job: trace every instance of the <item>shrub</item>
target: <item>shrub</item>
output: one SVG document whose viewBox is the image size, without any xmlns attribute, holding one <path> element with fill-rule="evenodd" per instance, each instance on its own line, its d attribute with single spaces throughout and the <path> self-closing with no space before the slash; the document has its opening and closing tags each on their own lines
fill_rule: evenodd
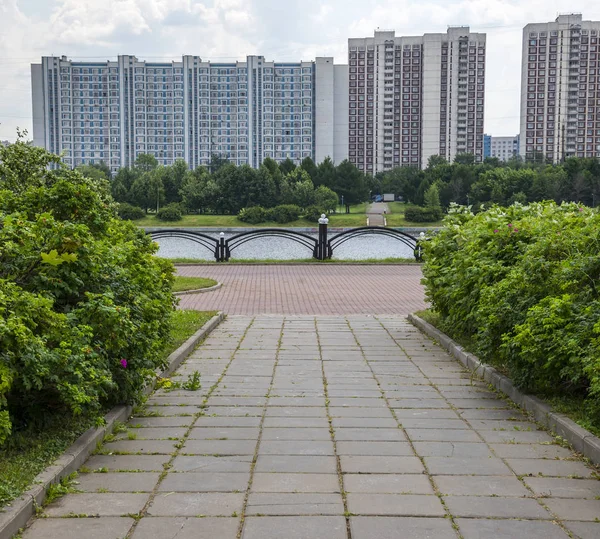
<svg viewBox="0 0 600 539">
<path fill-rule="evenodd" d="M 290 204 L 286 205 L 280 205 L 273 208 L 267 210 L 267 220 L 274 221 L 278 223 L 286 223 L 298 220 L 301 213 L 301 208 L 295 205 Z"/>
<path fill-rule="evenodd" d="M 245 208 L 240 211 L 238 215 L 238 219 L 243 222 L 246 222 L 252 224 L 258 224 L 263 222 L 267 220 L 267 214 L 266 210 L 262 207 L 258 206 L 252 206 L 254 207 Z"/>
<path fill-rule="evenodd" d="M 470 338 L 481 358 L 506 370 L 519 386 L 542 393 L 573 393 L 587 398 L 587 405 L 600 417 L 600 302 L 597 287 L 600 271 L 598 248 L 600 241 L 600 213 L 574 204 L 557 205 L 549 202 L 526 205 L 517 204 L 508 208 L 493 207 L 474 216 L 466 209 L 453 208 L 442 230 L 425 243 L 424 284 L 434 310 L 440 314 L 444 328 L 453 335 Z"/>
<path fill-rule="evenodd" d="M 4 443 L 14 429 L 44 421 L 44 414 L 61 414 L 97 416 L 108 406 L 125 402 L 133 402 L 164 360 L 159 354 L 169 337 L 169 322 L 175 303 L 172 293 L 173 265 L 168 261 L 154 257 L 157 247 L 146 234 L 129 222 L 118 219 L 106 182 L 86 178 L 60 164 L 60 158 L 18 141 L 12 146 L 0 149 L 0 444 Z"/>
<path fill-rule="evenodd" d="M 122 219 L 129 220 L 136 220 L 141 219 L 145 217 L 145 213 L 140 207 L 132 205 L 128 203 L 119 203 L 118 206 L 118 214 Z"/>
<path fill-rule="evenodd" d="M 306 208 L 303 217 L 307 220 L 313 223 L 317 223 L 322 214 L 326 214 L 327 212 L 321 208 L 313 205 Z"/>
<path fill-rule="evenodd" d="M 175 203 L 171 203 L 163 207 L 157 212 L 156 216 L 158 220 L 165 221 L 178 221 L 183 219 L 183 213 L 179 204 Z"/>
<path fill-rule="evenodd" d="M 413 222 L 435 222 L 441 220 L 443 215 L 441 209 L 438 208 L 413 206 L 406 209 L 405 212 L 405 220 Z"/>
</svg>

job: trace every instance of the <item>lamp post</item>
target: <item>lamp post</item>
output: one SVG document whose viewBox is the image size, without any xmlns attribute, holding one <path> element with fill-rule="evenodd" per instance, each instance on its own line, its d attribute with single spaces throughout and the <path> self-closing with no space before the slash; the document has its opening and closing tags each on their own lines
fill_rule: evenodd
<svg viewBox="0 0 600 539">
<path fill-rule="evenodd" d="M 318 221 L 319 225 L 319 232 L 317 252 L 317 257 L 320 261 L 326 259 L 328 254 L 327 249 L 327 227 L 329 220 L 325 214 L 321 214 L 321 216 Z"/>
</svg>

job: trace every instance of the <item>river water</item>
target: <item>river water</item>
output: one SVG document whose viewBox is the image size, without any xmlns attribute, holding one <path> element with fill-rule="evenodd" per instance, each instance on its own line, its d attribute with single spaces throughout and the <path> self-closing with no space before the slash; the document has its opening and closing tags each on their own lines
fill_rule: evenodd
<svg viewBox="0 0 600 539">
<path fill-rule="evenodd" d="M 368 235 L 350 239 L 335 249 L 332 258 L 340 260 L 355 260 L 397 258 L 413 258 L 413 250 L 400 241 L 390 237 L 375 235 Z M 273 259 L 277 260 L 306 259 L 312 258 L 312 252 L 306 247 L 286 238 L 258 237 L 232 250 L 231 260 L 249 259 L 258 260 Z M 204 247 L 186 239 L 170 237 L 156 240 L 160 247 L 158 255 L 165 258 L 184 258 L 214 261 L 214 254 Z M 219 238 L 219 233 L 206 233 L 212 237 Z M 234 235 L 233 233 L 225 233 L 226 239 Z M 336 233 L 330 232 L 330 238 Z M 309 233 L 310 236 L 317 237 L 317 235 Z"/>
</svg>

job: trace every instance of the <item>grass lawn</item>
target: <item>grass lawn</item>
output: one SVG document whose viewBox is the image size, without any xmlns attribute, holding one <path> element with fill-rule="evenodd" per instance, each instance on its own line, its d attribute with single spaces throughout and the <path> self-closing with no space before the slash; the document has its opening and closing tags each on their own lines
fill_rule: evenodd
<svg viewBox="0 0 600 539">
<path fill-rule="evenodd" d="M 234 215 L 216 215 L 212 214 L 192 215 L 184 215 L 183 219 L 179 221 L 173 222 L 159 221 L 154 214 L 150 214 L 142 219 L 134 221 L 137 226 L 163 228 L 174 227 L 179 228 L 196 227 L 207 228 L 211 227 L 220 228 L 231 228 L 240 227 L 255 228 L 310 227 L 317 228 L 319 223 L 301 219 L 283 224 L 275 222 L 266 222 L 255 225 L 250 225 L 241 221 Z M 337 213 L 328 215 L 330 226 L 339 227 L 354 227 L 366 225 L 366 215 L 365 215 L 367 204 L 362 204 L 354 205 L 350 207 L 351 214 Z"/>
<path fill-rule="evenodd" d="M 552 407 L 554 411 L 567 415 L 572 420 L 595 435 L 600 437 L 600 424 L 590 407 L 589 403 L 585 403 L 583 398 L 577 396 L 561 395 L 549 395 L 541 393 L 532 393 L 543 400 Z M 441 317 L 436 313 L 430 310 L 417 311 L 415 314 L 435 327 L 447 334 L 470 353 L 477 354 L 473 342 L 468 339 L 455 336 L 444 327 Z M 498 371 L 507 376 L 508 376 L 507 370 L 497 365 L 493 365 Z"/>
<path fill-rule="evenodd" d="M 84 431 L 93 426 L 93 422 L 88 419 L 74 419 L 59 413 L 55 417 L 50 417 L 44 426 L 12 434 L 10 445 L 0 451 L 0 508 L 19 496 L 31 486 L 34 478 L 64 452 Z M 213 316 L 216 312 L 186 311 L 179 310 L 174 313 L 171 333 L 173 341 L 163 352 L 165 358 L 184 342 Z"/>
<path fill-rule="evenodd" d="M 202 289 L 211 287 L 216 285 L 217 281 L 208 278 L 194 277 L 188 277 L 176 276 L 175 281 L 173 287 L 173 292 L 181 292 L 185 291 Z"/>
</svg>

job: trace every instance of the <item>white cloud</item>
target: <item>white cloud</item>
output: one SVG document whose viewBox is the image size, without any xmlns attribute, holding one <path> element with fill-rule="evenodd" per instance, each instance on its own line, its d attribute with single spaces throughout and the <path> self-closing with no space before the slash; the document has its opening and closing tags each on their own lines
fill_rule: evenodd
<svg viewBox="0 0 600 539">
<path fill-rule="evenodd" d="M 223 60 L 243 59 L 247 54 L 261 54 L 271 61 L 309 60 L 317 56 L 335 56 L 337 62 L 347 62 L 347 38 L 372 35 L 374 28 L 396 29 L 396 35 L 417 35 L 427 32 L 445 32 L 447 25 L 468 24 L 473 31 L 487 32 L 486 131 L 498 135 L 515 134 L 518 129 L 522 27 L 527 23 L 553 20 L 559 12 L 566 9 L 583 13 L 585 19 L 600 20 L 600 4 L 595 0 L 574 0 L 566 6 L 562 0 L 422 0 L 370 0 L 366 2 L 350 2 L 346 0 L 205 0 L 27 0 L 27 16 L 19 7 L 21 0 L 0 0 L 0 139 L 14 139 L 16 125 L 31 127 L 30 63 L 39 62 L 42 55 L 63 54 L 73 57 L 113 57 L 119 54 L 136 54 L 139 58 L 178 57 L 183 54 L 197 54 L 206 59 Z M 41 5 L 52 4 L 49 17 L 36 17 L 35 2 Z"/>
</svg>

